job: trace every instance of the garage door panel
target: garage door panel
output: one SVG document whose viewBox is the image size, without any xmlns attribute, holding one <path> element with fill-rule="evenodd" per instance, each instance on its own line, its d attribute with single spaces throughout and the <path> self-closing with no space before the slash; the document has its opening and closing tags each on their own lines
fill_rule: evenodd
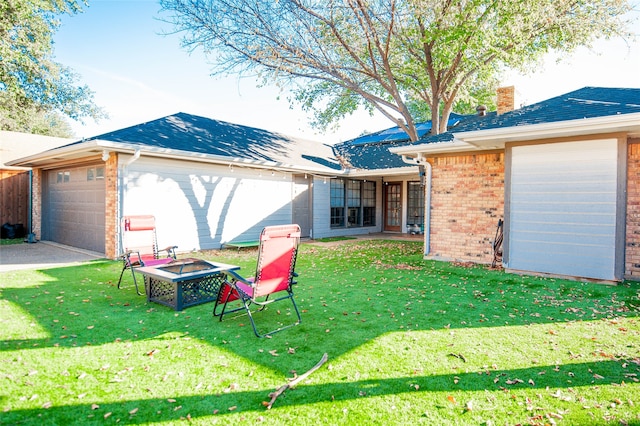
<svg viewBox="0 0 640 426">
<path fill-rule="evenodd" d="M 544 197 L 554 197 L 561 200 L 585 200 L 585 196 L 592 194 L 599 196 L 611 195 L 610 192 L 611 185 L 615 185 L 616 180 L 603 180 L 594 181 L 586 181 L 578 182 L 570 186 L 557 184 L 543 185 L 539 183 L 531 182 L 519 185 L 511 185 L 514 192 L 514 201 L 531 197 L 539 197 L 539 199 L 544 200 Z M 583 188 L 588 185 L 590 189 L 587 191 Z"/>
<path fill-rule="evenodd" d="M 528 223 L 573 224 L 596 225 L 615 225 L 616 221 L 614 217 L 606 212 L 591 211 L 587 212 L 580 212 L 576 210 L 572 211 L 568 209 L 563 211 L 545 212 L 532 210 L 522 211 L 510 215 L 512 229 L 520 229 Z M 593 210 L 597 207 L 591 207 Z"/>
<path fill-rule="evenodd" d="M 523 176 L 527 176 L 529 181 L 541 184 L 548 184 L 550 185 L 564 183 L 568 184 L 579 183 L 582 181 L 592 182 L 596 182 L 600 180 L 608 180 L 615 179 L 616 175 L 607 170 L 598 169 L 599 163 L 593 163 L 584 168 L 585 164 L 575 164 L 563 166 L 561 170 L 556 170 L 552 167 L 546 164 L 542 164 L 528 165 L 522 168 L 521 173 Z M 549 173 L 555 173 L 552 175 Z"/>
<path fill-rule="evenodd" d="M 573 251 L 566 251 L 562 247 L 571 248 L 575 248 L 578 253 L 582 253 L 585 247 L 595 247 L 599 250 L 605 248 L 613 250 L 615 244 L 615 240 L 611 238 L 611 235 L 605 234 L 563 232 L 536 232 L 527 231 L 518 233 L 518 239 L 513 239 L 514 248 L 526 249 L 528 245 L 538 248 L 540 246 L 547 246 L 547 250 L 556 250 L 568 253 Z"/>
<path fill-rule="evenodd" d="M 48 171 L 43 196 L 43 211 L 42 234 L 43 239 L 52 241 L 71 246 L 103 253 L 105 249 L 105 184 L 104 179 L 88 179 L 87 168 L 105 167 L 100 165 L 95 165 Z M 60 172 L 63 176 L 68 173 L 68 179 L 59 178 Z M 93 172 L 92 177 L 97 175 Z"/>
<path fill-rule="evenodd" d="M 615 223 L 585 223 L 571 222 L 529 221 L 527 222 L 515 222 L 511 228 L 511 232 L 523 233 L 527 232 L 536 234 L 541 233 L 561 234 L 565 233 L 572 234 L 599 235 L 611 235 L 615 229 Z"/>
<path fill-rule="evenodd" d="M 617 175 L 617 139 L 512 147 L 511 154 L 507 266 L 512 269 L 600 279 L 616 279 L 616 230 L 618 212 Z"/>
</svg>

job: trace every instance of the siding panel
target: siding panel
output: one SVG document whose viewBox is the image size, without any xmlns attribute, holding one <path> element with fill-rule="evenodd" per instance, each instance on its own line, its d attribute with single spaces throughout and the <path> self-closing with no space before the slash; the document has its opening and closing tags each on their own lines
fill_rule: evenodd
<svg viewBox="0 0 640 426">
<path fill-rule="evenodd" d="M 157 159 L 143 157 L 127 167 L 124 175 L 123 214 L 151 214 L 156 215 L 159 245 L 177 244 L 179 251 L 220 248 L 225 242 L 256 241 L 264 226 L 290 223 L 292 219 L 292 176 L 287 174 L 240 167 L 233 168 L 217 165 L 198 165 L 188 162 Z"/>
</svg>

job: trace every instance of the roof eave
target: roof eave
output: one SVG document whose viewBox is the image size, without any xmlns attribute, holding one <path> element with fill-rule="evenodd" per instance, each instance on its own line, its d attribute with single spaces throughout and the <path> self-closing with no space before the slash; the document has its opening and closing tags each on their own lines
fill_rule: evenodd
<svg viewBox="0 0 640 426">
<path fill-rule="evenodd" d="M 420 154 L 425 155 L 441 154 L 472 151 L 482 151 L 500 149 L 504 149 L 505 143 L 553 138 L 624 132 L 633 137 L 640 136 L 640 113 L 629 113 L 616 115 L 556 122 L 498 128 L 464 132 L 452 132 L 454 139 L 450 142 L 430 143 L 393 148 L 389 148 L 391 153 L 417 158 Z"/>
<path fill-rule="evenodd" d="M 408 165 L 404 167 L 389 168 L 385 169 L 347 169 L 345 173 L 345 177 L 370 177 L 377 176 L 381 177 L 386 176 L 398 176 L 405 175 L 417 172 L 418 168 L 417 166 L 412 166 Z"/>
<path fill-rule="evenodd" d="M 189 160 L 212 164 L 233 165 L 244 167 L 265 168 L 293 172 L 308 172 L 320 174 L 333 175 L 341 172 L 327 167 L 305 167 L 288 163 L 273 161 L 245 159 L 233 157 L 154 147 L 139 144 L 107 141 L 97 139 L 54 149 L 30 156 L 14 160 L 7 164 L 12 166 L 31 167 L 45 167 L 55 162 L 85 157 L 89 154 L 100 155 L 105 152 L 113 153 L 134 154 L 139 151 L 141 156 L 183 160 Z"/>
</svg>

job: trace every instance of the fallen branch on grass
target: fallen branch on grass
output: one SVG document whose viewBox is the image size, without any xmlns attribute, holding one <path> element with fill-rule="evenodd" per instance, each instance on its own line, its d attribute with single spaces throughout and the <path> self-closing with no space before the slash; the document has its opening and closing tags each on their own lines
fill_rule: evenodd
<svg viewBox="0 0 640 426">
<path fill-rule="evenodd" d="M 284 393 L 288 389 L 292 389 L 299 383 L 304 380 L 312 373 L 321 367 L 328 359 L 328 355 L 329 354 L 325 353 L 317 364 L 309 370 L 303 374 L 292 379 L 287 383 L 279 388 L 274 392 L 273 392 L 268 395 L 272 398 L 268 403 L 264 403 L 267 409 L 270 409 L 277 398 L 279 396 Z"/>
</svg>

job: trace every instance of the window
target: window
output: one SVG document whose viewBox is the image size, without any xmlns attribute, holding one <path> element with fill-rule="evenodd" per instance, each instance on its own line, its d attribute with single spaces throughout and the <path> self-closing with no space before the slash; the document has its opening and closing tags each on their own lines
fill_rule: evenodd
<svg viewBox="0 0 640 426">
<path fill-rule="evenodd" d="M 66 183 L 70 182 L 70 171 L 58 171 L 56 175 L 56 183 Z"/>
<path fill-rule="evenodd" d="M 376 187 L 375 182 L 365 181 L 336 179 L 332 179 L 330 188 L 331 218 L 331 227 L 335 228 L 348 226 L 349 227 L 374 226 L 376 213 Z"/>
<path fill-rule="evenodd" d="M 415 234 L 424 232 L 424 218 L 425 190 L 424 186 L 419 183 L 421 182 L 408 182 L 407 219 L 408 231 Z"/>
<path fill-rule="evenodd" d="M 376 187 L 375 182 L 365 181 L 363 184 L 363 191 L 362 195 L 363 205 L 363 226 L 375 226 L 376 200 Z"/>
<path fill-rule="evenodd" d="M 87 181 L 93 181 L 95 176 L 95 169 L 91 168 L 88 168 L 87 171 Z"/>
<path fill-rule="evenodd" d="M 343 180 L 335 179 L 330 180 L 330 190 L 331 222 L 331 227 L 342 227 L 345 223 L 345 213 L 344 208 L 345 188 Z"/>
<path fill-rule="evenodd" d="M 347 195 L 348 217 L 348 226 L 359 226 L 360 224 L 361 190 L 360 186 L 362 182 L 358 181 L 351 180 L 347 182 Z"/>
<path fill-rule="evenodd" d="M 96 179 L 104 179 L 104 167 L 97 167 L 96 170 Z"/>
</svg>

